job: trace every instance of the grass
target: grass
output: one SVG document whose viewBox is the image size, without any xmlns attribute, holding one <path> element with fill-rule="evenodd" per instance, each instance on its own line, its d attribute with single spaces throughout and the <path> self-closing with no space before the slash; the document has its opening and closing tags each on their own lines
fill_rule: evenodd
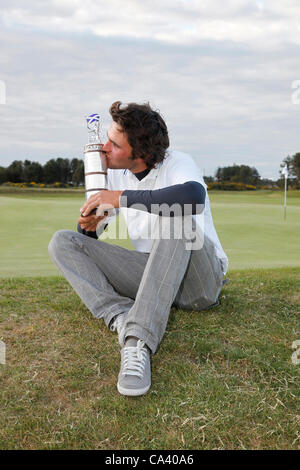
<svg viewBox="0 0 300 470">
<path fill-rule="evenodd" d="M 299 406 L 300 366 L 292 363 L 292 343 L 300 338 L 300 275 L 299 264 L 300 192 L 289 192 L 287 222 L 282 221 L 282 193 L 268 191 L 248 193 L 211 192 L 210 197 L 215 224 L 231 263 L 230 282 L 221 292 L 221 305 L 211 310 L 199 312 L 172 309 L 165 337 L 152 362 L 153 386 L 146 396 L 135 398 L 122 397 L 117 391 L 116 386 L 120 358 L 117 337 L 107 329 L 102 321 L 94 319 L 63 277 L 49 275 L 58 273 L 48 258 L 47 245 L 53 232 L 61 228 L 74 228 L 84 195 L 59 191 L 49 194 L 45 192 L 7 193 L 0 192 L 0 205 L 4 219 L 0 227 L 1 246 L 0 339 L 6 343 L 6 364 L 0 364 L 0 449 L 169 449 L 300 449 L 300 410 Z M 277 266 L 277 269 L 257 269 L 257 266 Z"/>
<path fill-rule="evenodd" d="M 267 268 L 289 266 L 300 266 L 300 247 L 299 243 L 300 225 L 300 191 L 290 191 L 287 200 L 287 218 L 285 222 L 283 216 L 283 193 L 279 191 L 257 191 L 236 194 L 228 191 L 209 192 L 215 224 L 223 246 L 229 258 L 230 269 L 253 268 Z"/>
<path fill-rule="evenodd" d="M 153 386 L 146 396 L 135 398 L 122 397 L 117 391 L 116 384 L 119 367 L 119 348 L 116 335 L 106 329 L 103 321 L 94 319 L 67 283 L 59 277 L 2 280 L 1 299 L 1 324 L 0 337 L 6 344 L 6 365 L 1 365 L 0 449 L 257 449 L 300 449 L 300 431 L 299 386 L 300 366 L 292 363 L 292 342 L 300 337 L 299 325 L 300 303 L 300 270 L 290 269 L 244 271 L 231 273 L 231 281 L 221 293 L 221 306 L 204 312 L 190 312 L 172 309 L 165 337 L 152 362 Z"/>
<path fill-rule="evenodd" d="M 84 194 L 70 191 L 56 190 L 51 194 L 32 189 L 25 194 L 17 192 L 0 196 L 0 209 L 3 213 L 4 220 L 0 228 L 0 277 L 27 276 L 42 276 L 57 275 L 58 271 L 50 259 L 48 253 L 48 245 L 53 233 L 61 229 L 76 230 L 80 207 L 84 202 Z M 131 246 L 129 240 L 125 239 L 115 243 L 125 247 Z"/>
<path fill-rule="evenodd" d="M 283 221 L 283 193 L 276 191 L 239 192 L 215 191 L 209 193 L 215 225 L 222 244 L 230 259 L 230 269 L 267 268 L 299 265 L 300 255 L 299 241 L 300 225 L 300 191 L 290 191 L 288 197 L 287 221 Z M 47 247 L 53 233 L 60 229 L 76 230 L 79 209 L 84 200 L 83 191 L 55 189 L 50 193 L 45 190 L 5 188 L 0 188 L 0 209 L 2 213 L 2 223 L 0 229 L 0 277 L 25 276 L 42 276 L 57 275 L 57 270 L 49 258 Z M 128 239 L 115 241 L 111 241 L 127 248 L 133 248 Z"/>
<path fill-rule="evenodd" d="M 75 195 L 80 195 L 83 199 L 85 192 L 82 187 L 66 188 L 49 188 L 27 187 L 22 188 L 10 186 L 0 185 L 0 195 L 10 195 L 14 197 L 22 197 L 30 195 L 34 195 L 38 197 L 48 197 L 49 195 L 58 197 L 65 196 L 73 197 Z"/>
</svg>

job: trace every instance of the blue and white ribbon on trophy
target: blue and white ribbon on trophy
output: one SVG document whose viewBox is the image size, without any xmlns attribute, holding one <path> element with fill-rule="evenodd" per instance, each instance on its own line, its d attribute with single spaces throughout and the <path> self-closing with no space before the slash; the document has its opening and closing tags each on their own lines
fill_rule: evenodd
<svg viewBox="0 0 300 470">
<path fill-rule="evenodd" d="M 93 113 L 95 114 L 88 115 L 86 119 L 88 126 L 94 122 L 99 122 L 100 118 L 100 116 L 101 115 Z"/>
<path fill-rule="evenodd" d="M 87 127 L 89 131 L 90 139 L 89 137 L 89 142 L 93 142 L 95 143 L 99 141 L 100 143 L 100 116 L 97 112 L 86 117 Z"/>
</svg>

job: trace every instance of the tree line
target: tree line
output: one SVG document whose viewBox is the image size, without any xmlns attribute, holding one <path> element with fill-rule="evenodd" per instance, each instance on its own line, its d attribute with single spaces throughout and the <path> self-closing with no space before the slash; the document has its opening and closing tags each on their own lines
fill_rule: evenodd
<svg viewBox="0 0 300 470">
<path fill-rule="evenodd" d="M 293 180 L 295 180 L 299 185 L 300 183 L 300 152 L 290 156 L 288 155 L 283 161 L 281 165 L 281 169 L 285 166 L 287 167 L 288 173 L 288 177 Z"/>
<path fill-rule="evenodd" d="M 300 153 L 296 153 L 295 155 L 286 157 L 280 165 L 279 176 L 278 180 L 274 181 L 267 178 L 262 178 L 256 168 L 245 165 L 234 165 L 223 167 L 219 167 L 216 172 L 214 177 L 205 177 L 205 180 L 210 183 L 217 182 L 243 183 L 247 185 L 258 186 L 272 186 L 276 185 L 281 186 L 283 185 L 283 179 L 282 170 L 286 165 L 288 173 L 288 180 L 289 184 L 296 188 L 300 189 Z"/>
<path fill-rule="evenodd" d="M 6 182 L 19 183 L 29 183 L 31 182 L 49 184 L 59 183 L 77 186 L 84 183 L 84 164 L 83 159 L 74 159 L 60 158 L 52 159 L 43 165 L 37 162 L 33 162 L 29 160 L 21 161 L 17 160 L 13 162 L 6 168 L 0 166 L 0 185 Z M 289 183 L 296 187 L 300 187 L 300 153 L 296 153 L 295 155 L 286 157 L 280 166 L 279 179 L 275 182 L 269 179 L 263 179 L 255 167 L 251 167 L 247 165 L 234 165 L 218 168 L 214 176 L 205 177 L 205 181 L 209 183 L 218 182 L 243 183 L 247 185 L 260 186 L 271 186 L 275 184 L 282 186 L 283 178 L 281 171 L 284 166 L 287 166 Z"/>
<path fill-rule="evenodd" d="M 84 183 L 84 164 L 83 159 L 72 158 L 74 159 L 60 158 L 50 160 L 43 165 L 37 162 L 33 162 L 29 160 L 22 161 L 16 160 L 10 164 L 7 168 L 0 167 L 0 185 L 6 182 L 19 183 L 29 183 L 31 182 L 49 184 L 53 184 L 57 182 L 65 184 L 69 184 L 77 186 Z"/>
</svg>

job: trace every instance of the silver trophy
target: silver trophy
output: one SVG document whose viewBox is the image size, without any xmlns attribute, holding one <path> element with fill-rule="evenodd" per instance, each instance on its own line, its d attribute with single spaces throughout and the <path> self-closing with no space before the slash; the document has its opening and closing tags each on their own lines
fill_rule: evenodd
<svg viewBox="0 0 300 470">
<path fill-rule="evenodd" d="M 85 195 L 86 199 L 103 189 L 107 189 L 107 167 L 105 154 L 101 152 L 103 145 L 100 138 L 100 118 L 99 114 L 92 114 L 86 117 L 88 132 L 88 142 L 84 148 L 84 163 L 85 185 Z"/>
</svg>

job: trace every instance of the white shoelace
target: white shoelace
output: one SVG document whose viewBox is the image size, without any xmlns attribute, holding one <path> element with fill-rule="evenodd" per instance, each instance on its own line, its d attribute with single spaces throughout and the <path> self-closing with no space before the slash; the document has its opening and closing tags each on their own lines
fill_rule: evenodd
<svg viewBox="0 0 300 470">
<path fill-rule="evenodd" d="M 122 375 L 130 375 L 137 376 L 141 378 L 143 377 L 146 362 L 148 353 L 144 347 L 145 343 L 141 340 L 138 340 L 136 347 L 128 346 L 124 348 L 124 365 Z"/>
</svg>

